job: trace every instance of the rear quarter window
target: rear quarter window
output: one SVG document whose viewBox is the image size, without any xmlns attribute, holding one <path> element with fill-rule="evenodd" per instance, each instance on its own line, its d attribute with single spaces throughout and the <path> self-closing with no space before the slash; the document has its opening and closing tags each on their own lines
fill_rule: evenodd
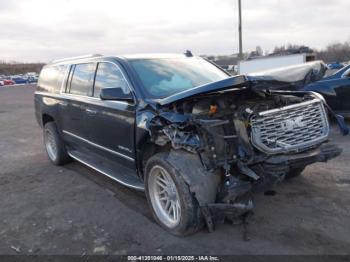
<svg viewBox="0 0 350 262">
<path fill-rule="evenodd" d="M 63 82 L 64 81 L 67 68 L 67 65 L 59 65 L 61 66 L 47 67 L 43 68 L 40 74 L 39 80 L 38 83 L 38 91 L 54 93 L 59 93 Z"/>
</svg>

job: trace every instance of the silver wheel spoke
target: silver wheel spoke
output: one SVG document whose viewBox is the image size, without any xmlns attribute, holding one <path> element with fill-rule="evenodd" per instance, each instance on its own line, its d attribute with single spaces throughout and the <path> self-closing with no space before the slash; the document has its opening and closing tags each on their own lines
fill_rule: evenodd
<svg viewBox="0 0 350 262">
<path fill-rule="evenodd" d="M 176 210 L 177 218 L 176 218 L 177 220 L 180 215 L 180 205 L 178 199 L 176 202 Z"/>
<path fill-rule="evenodd" d="M 165 185 L 168 185 L 168 181 L 164 179 L 164 175 L 163 177 L 158 176 L 157 179 L 157 180 L 161 182 Z"/>
<path fill-rule="evenodd" d="M 171 205 L 171 201 L 169 200 L 167 200 L 165 207 L 166 212 L 169 214 L 170 209 Z"/>
<path fill-rule="evenodd" d="M 156 181 L 156 182 L 158 185 L 159 186 L 163 189 L 167 188 L 166 187 L 166 185 L 165 185 L 159 181 Z"/>
<path fill-rule="evenodd" d="M 160 221 L 170 228 L 172 228 L 179 224 L 181 217 L 181 207 L 179 199 L 179 195 L 177 190 L 176 185 L 172 177 L 162 166 L 156 166 L 151 169 L 149 176 L 148 184 L 151 201 L 153 209 Z"/>
<path fill-rule="evenodd" d="M 176 211 L 175 203 L 172 203 L 172 211 L 174 220 L 177 220 L 177 216 Z"/>
<path fill-rule="evenodd" d="M 170 203 L 169 207 L 167 208 L 167 212 L 170 217 L 171 217 L 172 207 L 172 205 L 171 201 L 169 201 Z"/>
<path fill-rule="evenodd" d="M 47 152 L 49 156 L 52 160 L 56 159 L 57 155 L 57 148 L 55 140 L 53 134 L 48 130 L 46 130 L 45 133 L 45 143 L 47 151 Z"/>
<path fill-rule="evenodd" d="M 163 189 L 162 190 L 158 192 L 159 197 L 160 196 L 165 193 L 167 192 L 165 191 L 167 190 Z"/>
<path fill-rule="evenodd" d="M 166 196 L 159 198 L 159 200 L 164 201 L 164 200 L 168 200 L 168 197 Z"/>
</svg>

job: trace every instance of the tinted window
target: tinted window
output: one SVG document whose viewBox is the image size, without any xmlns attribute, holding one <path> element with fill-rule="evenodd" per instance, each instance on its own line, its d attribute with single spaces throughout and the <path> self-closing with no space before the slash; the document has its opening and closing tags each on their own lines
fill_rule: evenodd
<svg viewBox="0 0 350 262">
<path fill-rule="evenodd" d="M 44 68 L 43 68 L 40 74 L 38 85 L 38 90 L 40 91 L 55 92 L 59 92 L 58 83 L 57 84 L 58 79 L 59 71 L 58 67 L 46 67 Z"/>
<path fill-rule="evenodd" d="M 91 92 L 92 88 L 94 75 L 95 71 L 95 64 L 77 64 L 75 67 L 72 78 L 70 88 L 70 92 L 71 94 L 82 95 L 88 95 L 90 91 Z"/>
<path fill-rule="evenodd" d="M 109 63 L 99 63 L 97 70 L 95 82 L 94 93 L 94 97 L 99 97 L 101 89 L 103 88 L 120 87 L 124 92 L 126 94 L 130 92 L 127 83 L 120 70 L 116 65 Z"/>
<path fill-rule="evenodd" d="M 227 74 L 212 64 L 203 59 L 195 57 L 190 58 L 186 57 L 182 58 L 147 59 L 133 60 L 129 61 L 141 80 L 148 95 L 152 98 L 163 98 L 177 93 L 186 90 L 212 82 L 222 80 L 229 77 Z"/>
</svg>

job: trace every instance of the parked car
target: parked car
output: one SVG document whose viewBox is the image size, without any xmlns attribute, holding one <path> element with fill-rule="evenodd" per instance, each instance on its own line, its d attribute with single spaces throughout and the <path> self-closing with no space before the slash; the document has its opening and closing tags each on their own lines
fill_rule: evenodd
<svg viewBox="0 0 350 262">
<path fill-rule="evenodd" d="M 10 79 L 4 79 L 3 81 L 5 86 L 8 85 L 15 85 L 16 83 L 16 82 Z"/>
<path fill-rule="evenodd" d="M 10 78 L 12 79 L 10 80 L 12 80 L 17 84 L 27 84 L 28 82 L 28 78 L 21 76 L 14 76 Z"/>
<path fill-rule="evenodd" d="M 29 76 L 27 79 L 27 83 L 29 84 L 33 83 L 37 83 L 38 82 L 38 78 L 35 76 Z"/>
<path fill-rule="evenodd" d="M 0 80 L 0 86 L 4 86 L 4 81 L 2 80 Z"/>
<path fill-rule="evenodd" d="M 128 187 L 145 192 L 151 210 L 156 220 L 164 228 L 175 235 L 185 235 L 196 232 L 204 222 L 211 231 L 217 222 L 247 213 L 253 208 L 251 192 L 269 190 L 284 179 L 300 175 L 306 166 L 315 162 L 324 162 L 341 154 L 341 149 L 328 141 L 330 129 L 324 102 L 319 95 L 312 92 L 285 92 L 268 90 L 269 86 L 264 81 L 244 76 L 229 76 L 225 71 L 202 59 L 187 53 L 187 55 L 139 55 L 119 57 L 92 56 L 59 60 L 46 65 L 41 72 L 35 95 L 35 113 L 37 121 L 43 129 L 44 144 L 49 158 L 54 165 L 62 165 L 74 159 Z"/>
<path fill-rule="evenodd" d="M 320 61 L 319 61 L 293 66 L 280 68 L 279 69 L 256 73 L 251 75 L 262 82 L 269 83 L 271 89 L 299 91 L 312 91 L 321 94 L 326 100 L 328 105 L 338 114 L 345 116 L 350 116 L 350 65 L 346 66 L 329 76 L 324 77 L 327 73 L 327 67 Z"/>
<path fill-rule="evenodd" d="M 350 65 L 347 65 L 332 75 L 315 82 L 309 84 L 304 87 L 303 90 L 310 91 L 314 91 L 319 93 L 323 95 L 330 107 L 336 112 L 344 116 L 349 117 L 350 115 Z"/>
<path fill-rule="evenodd" d="M 328 64 L 327 63 L 328 68 L 332 70 L 336 69 L 340 69 L 344 67 L 345 66 L 341 63 L 337 62 L 332 62 Z"/>
</svg>

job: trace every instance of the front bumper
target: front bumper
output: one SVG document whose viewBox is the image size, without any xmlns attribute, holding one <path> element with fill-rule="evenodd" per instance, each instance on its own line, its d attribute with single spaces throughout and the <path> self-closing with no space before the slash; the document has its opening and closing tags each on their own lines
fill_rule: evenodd
<svg viewBox="0 0 350 262">
<path fill-rule="evenodd" d="M 282 181 L 287 173 L 292 169 L 299 168 L 303 168 L 308 165 L 317 162 L 325 162 L 341 154 L 342 150 L 336 145 L 326 142 L 321 145 L 317 148 L 306 151 L 302 153 L 298 153 L 286 155 L 278 155 L 270 157 L 255 167 L 252 168 L 260 178 L 248 185 L 249 182 L 236 181 L 236 185 L 232 180 L 230 186 L 226 187 L 226 197 L 220 198 L 225 202 L 212 203 L 200 207 L 203 217 L 210 232 L 214 231 L 214 225 L 217 223 L 223 222 L 225 218 L 233 220 L 235 218 L 245 218 L 245 215 L 250 214 L 254 206 L 250 192 L 266 191 L 272 189 L 276 183 Z"/>
<path fill-rule="evenodd" d="M 318 162 L 325 162 L 340 155 L 343 150 L 336 145 L 328 143 L 324 143 L 317 148 L 306 151 L 302 153 L 298 153 L 286 155 L 277 155 L 264 160 L 264 162 L 260 164 L 253 168 L 255 172 L 259 175 L 259 179 L 257 181 L 253 182 L 252 189 L 253 192 L 262 192 L 273 189 L 276 184 L 284 180 L 285 177 L 293 170 L 298 169 L 302 170 L 304 168 L 308 165 Z"/>
<path fill-rule="evenodd" d="M 297 168 L 304 167 L 307 165 L 317 162 L 325 162 L 331 159 L 336 157 L 341 154 L 342 150 L 339 146 L 327 142 L 318 147 L 318 148 L 301 153 L 286 155 L 275 156 L 271 157 L 264 161 L 264 165 L 278 166 L 282 165 L 291 168 Z"/>
</svg>

